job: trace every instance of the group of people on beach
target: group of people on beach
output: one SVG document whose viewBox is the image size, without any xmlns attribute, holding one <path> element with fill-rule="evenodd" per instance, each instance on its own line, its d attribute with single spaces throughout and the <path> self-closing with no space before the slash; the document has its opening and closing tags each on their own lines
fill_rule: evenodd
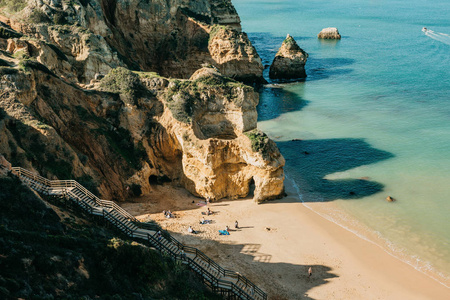
<svg viewBox="0 0 450 300">
<path fill-rule="evenodd" d="M 205 219 L 205 217 L 201 217 L 203 218 L 199 221 L 200 226 L 201 225 L 211 224 L 213 220 Z M 227 224 L 225 227 L 225 230 L 219 230 L 219 234 L 222 235 L 229 235 L 229 227 Z M 201 213 L 202 215 L 206 215 L 209 216 L 213 214 L 214 213 L 208 206 L 206 210 L 206 211 Z M 192 234 L 196 234 L 197 232 L 191 227 L 193 226 L 189 226 L 188 229 L 188 233 Z M 237 219 L 234 224 L 234 228 L 237 229 L 239 229 L 239 225 Z M 210 197 L 206 197 L 206 205 L 208 205 L 209 204 L 211 199 Z"/>
<path fill-rule="evenodd" d="M 164 210 L 163 211 L 163 215 L 167 218 L 175 218 L 174 214 L 169 210 L 168 211 Z"/>
</svg>

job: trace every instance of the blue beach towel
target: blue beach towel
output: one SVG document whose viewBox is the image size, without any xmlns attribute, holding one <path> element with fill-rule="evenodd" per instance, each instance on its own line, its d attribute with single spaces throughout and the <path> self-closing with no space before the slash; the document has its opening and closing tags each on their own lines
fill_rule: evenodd
<svg viewBox="0 0 450 300">
<path fill-rule="evenodd" d="M 225 230 L 218 230 L 220 235 L 229 235 L 229 232 Z"/>
</svg>

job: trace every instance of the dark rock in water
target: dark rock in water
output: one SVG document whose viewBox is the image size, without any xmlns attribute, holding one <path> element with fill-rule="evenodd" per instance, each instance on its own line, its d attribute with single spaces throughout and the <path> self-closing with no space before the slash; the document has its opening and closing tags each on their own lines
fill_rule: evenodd
<svg viewBox="0 0 450 300">
<path fill-rule="evenodd" d="M 300 48 L 296 42 L 293 37 L 288 34 L 286 38 L 283 42 L 276 55 L 270 67 L 269 76 L 271 79 L 286 80 L 298 79 L 302 79 L 306 78 L 305 65 L 307 60 L 308 54 Z"/>
<path fill-rule="evenodd" d="M 352 195 L 356 195 L 356 193 L 352 191 L 350 191 L 349 194 Z"/>
</svg>

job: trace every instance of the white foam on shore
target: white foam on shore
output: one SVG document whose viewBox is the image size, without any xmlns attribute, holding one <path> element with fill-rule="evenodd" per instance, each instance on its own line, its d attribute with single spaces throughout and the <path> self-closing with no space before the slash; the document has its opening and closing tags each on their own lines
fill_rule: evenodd
<svg viewBox="0 0 450 300">
<path fill-rule="evenodd" d="M 290 179 L 286 173 L 285 176 L 285 181 L 287 189 L 287 194 L 290 186 L 295 190 L 295 196 L 297 196 L 302 205 L 321 217 L 329 221 L 354 234 L 358 237 L 378 247 L 391 256 L 409 265 L 423 274 L 431 278 L 445 287 L 450 289 L 450 286 L 443 281 L 449 282 L 450 278 L 444 274 L 436 270 L 429 262 L 423 261 L 417 256 L 412 256 L 405 253 L 405 250 L 400 249 L 391 242 L 382 236 L 379 232 L 371 230 L 356 220 L 347 215 L 342 211 L 337 210 L 332 211 L 328 211 L 325 213 L 318 211 L 311 207 L 308 203 L 303 201 L 303 197 L 299 187 L 294 180 Z M 381 242 L 376 242 L 368 237 L 367 235 L 373 235 Z M 355 228 L 362 228 L 359 230 Z M 365 233 L 361 233 L 362 230 Z"/>
</svg>

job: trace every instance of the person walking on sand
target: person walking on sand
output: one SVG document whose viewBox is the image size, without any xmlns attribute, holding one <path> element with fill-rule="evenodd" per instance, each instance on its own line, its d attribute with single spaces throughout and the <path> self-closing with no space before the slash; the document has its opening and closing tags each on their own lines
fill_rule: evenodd
<svg viewBox="0 0 450 300">
<path fill-rule="evenodd" d="M 235 229 L 238 229 L 239 227 L 238 222 L 236 219 L 234 226 L 235 224 Z"/>
<path fill-rule="evenodd" d="M 312 267 L 309 267 L 308 272 L 308 278 L 311 278 L 312 274 Z"/>
</svg>

